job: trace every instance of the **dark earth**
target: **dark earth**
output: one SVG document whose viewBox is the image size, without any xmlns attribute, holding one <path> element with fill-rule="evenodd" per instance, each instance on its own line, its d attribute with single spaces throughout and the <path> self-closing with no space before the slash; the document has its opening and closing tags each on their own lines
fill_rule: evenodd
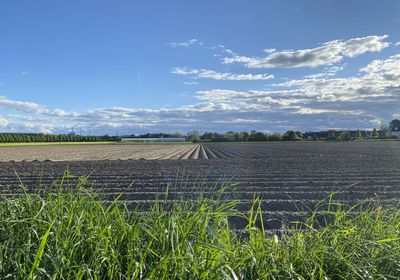
<svg viewBox="0 0 400 280">
<path fill-rule="evenodd" d="M 121 199 L 127 201 L 129 205 L 141 204 L 144 209 L 152 205 L 156 197 L 163 199 L 168 188 L 167 204 L 182 199 L 195 199 L 199 192 L 214 195 L 217 189 L 225 185 L 234 185 L 227 188 L 226 198 L 239 200 L 239 209 L 245 212 L 249 210 L 250 205 L 255 193 L 263 197 L 263 214 L 270 229 L 281 229 L 285 222 L 295 220 L 313 209 L 318 202 L 333 192 L 338 192 L 334 197 L 348 203 L 354 203 L 367 198 L 374 198 L 386 205 L 396 205 L 400 197 L 400 141 L 362 141 L 358 142 L 278 142 L 256 143 L 220 143 L 199 145 L 195 157 L 185 157 L 189 159 L 139 160 L 43 161 L 0 162 L 0 191 L 2 195 L 14 195 L 23 192 L 20 180 L 29 191 L 47 188 L 65 173 L 80 176 L 89 176 L 88 185 L 103 196 L 105 200 L 110 201 L 123 192 Z M 202 152 L 208 156 L 201 156 Z"/>
</svg>

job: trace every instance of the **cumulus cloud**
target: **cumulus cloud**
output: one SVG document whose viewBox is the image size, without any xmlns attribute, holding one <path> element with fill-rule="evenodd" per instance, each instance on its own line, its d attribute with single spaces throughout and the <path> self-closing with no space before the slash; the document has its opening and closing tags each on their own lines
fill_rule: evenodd
<svg viewBox="0 0 400 280">
<path fill-rule="evenodd" d="M 384 60 L 375 60 L 373 61 L 365 67 L 360 69 L 360 71 L 366 74 L 369 79 L 374 79 L 388 81 L 398 82 L 400 79 L 400 63 L 399 65 L 400 58 L 400 54 L 389 57 L 391 58 Z"/>
<path fill-rule="evenodd" d="M 390 45 L 390 43 L 385 41 L 388 36 L 384 35 L 382 36 L 370 36 L 358 38 L 354 38 L 346 41 L 340 40 L 335 40 L 327 42 L 318 47 L 309 49 L 276 51 L 273 49 L 266 49 L 267 56 L 262 58 L 258 57 L 249 57 L 236 55 L 222 58 L 222 62 L 226 64 L 235 63 L 241 63 L 250 68 L 276 68 L 317 67 L 323 65 L 330 65 L 341 61 L 346 57 L 354 57 L 362 54 L 366 52 L 378 52 Z"/>
<path fill-rule="evenodd" d="M 274 84 L 275 87 L 299 87 L 303 89 L 308 96 L 317 96 L 321 100 L 328 100 L 335 101 L 339 100 L 346 101 L 358 101 L 363 98 L 369 99 L 382 97 L 399 98 L 398 94 L 400 83 L 400 55 L 395 55 L 383 60 L 375 60 L 359 70 L 361 75 L 339 78 L 334 77 L 329 79 L 323 78 L 318 79 L 306 77 L 305 79 L 293 80 L 289 80 L 282 83 Z"/>
<path fill-rule="evenodd" d="M 0 107 L 2 107 L 14 110 L 33 113 L 43 113 L 47 111 L 47 107 L 33 102 L 21 101 L 17 101 L 11 100 L 6 97 L 2 96 L 0 96 Z"/>
<path fill-rule="evenodd" d="M 400 101 L 400 55 L 395 55 L 383 60 L 375 60 L 359 70 L 361 75 L 339 78 L 328 74 L 333 73 L 341 69 L 328 69 L 320 75 L 316 74 L 312 77 L 308 77 L 297 80 L 289 80 L 282 83 L 274 84 L 275 89 L 268 90 L 238 91 L 219 89 L 198 92 L 198 98 L 210 102 L 226 102 L 230 101 L 240 105 L 241 109 L 245 111 L 255 110 L 259 112 L 267 112 L 279 115 L 286 119 L 292 119 L 289 115 L 297 115 L 298 119 L 291 121 L 296 124 L 301 120 L 308 119 L 310 123 L 316 123 L 319 119 L 327 121 L 327 125 L 332 127 L 353 128 L 358 126 L 363 127 L 370 127 L 378 122 L 384 122 L 389 120 L 397 114 Z"/>
<path fill-rule="evenodd" d="M 0 128 L 4 128 L 8 126 L 9 122 L 8 119 L 1 117 L 0 118 Z"/>
<path fill-rule="evenodd" d="M 358 38 L 355 38 L 345 41 L 345 46 L 342 54 L 345 56 L 350 57 L 354 57 L 362 54 L 366 52 L 378 52 L 385 48 L 389 47 L 390 43 L 385 41 L 384 41 L 388 36 L 389 35 L 385 35 L 381 36 L 370 36 Z"/>
<path fill-rule="evenodd" d="M 192 78 L 203 78 L 217 80 L 243 81 L 266 80 L 275 78 L 272 74 L 251 74 L 249 73 L 245 74 L 223 73 L 205 69 L 189 69 L 185 67 L 177 67 L 172 70 L 172 74 L 183 75 L 189 75 L 194 77 Z"/>
<path fill-rule="evenodd" d="M 244 110 L 270 110 L 286 108 L 297 108 L 297 104 L 303 104 L 308 100 L 301 96 L 301 91 L 294 90 L 292 91 L 260 91 L 256 90 L 248 91 L 237 91 L 221 89 L 211 89 L 213 90 L 199 91 L 197 97 L 201 100 L 212 102 L 217 102 L 232 103 Z"/>
<path fill-rule="evenodd" d="M 64 133 L 68 132 L 71 126 L 77 124 L 84 133 L 101 134 L 107 133 L 112 134 L 116 133 L 116 129 L 124 130 L 127 134 L 133 131 L 147 132 L 145 131 L 180 131 L 184 132 L 201 127 L 206 127 L 215 117 L 220 120 L 227 111 L 229 115 L 237 109 L 235 106 L 221 102 L 217 103 L 207 102 L 198 103 L 169 109 L 164 108 L 156 109 L 146 109 L 121 107 L 99 108 L 88 110 L 84 112 L 70 112 L 59 109 L 37 112 L 33 114 L 26 114 L 25 110 L 20 110 L 18 114 L 13 114 L 9 116 L 13 121 L 10 131 L 43 132 L 47 132 Z"/>
<path fill-rule="evenodd" d="M 283 131 L 291 129 L 300 130 L 319 130 L 333 128 L 351 129 L 376 127 L 381 123 L 387 122 L 399 115 L 400 93 L 400 55 L 395 55 L 385 59 L 375 60 L 360 69 L 356 76 L 338 77 L 328 73 L 336 73 L 341 68 L 329 68 L 323 70 L 324 75 L 309 77 L 272 84 L 265 90 L 236 90 L 220 88 L 203 90 L 196 93 L 197 102 L 180 107 L 152 109 L 119 107 L 103 108 L 96 108 L 80 112 L 76 112 L 59 109 L 51 109 L 36 103 L 12 100 L 5 97 L 0 97 L 0 107 L 11 108 L 15 111 L 12 115 L 1 114 L 0 127 L 8 126 L 6 130 L 65 133 L 75 124 L 85 133 L 97 134 L 136 133 L 161 131 L 166 132 L 198 130 L 224 131 L 229 130 L 258 130 Z"/>
</svg>

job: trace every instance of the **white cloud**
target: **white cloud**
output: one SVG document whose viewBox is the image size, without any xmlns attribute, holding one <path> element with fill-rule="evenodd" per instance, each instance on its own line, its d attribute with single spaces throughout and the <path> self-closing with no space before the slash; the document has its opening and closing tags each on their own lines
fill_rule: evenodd
<svg viewBox="0 0 400 280">
<path fill-rule="evenodd" d="M 316 109 L 303 107 L 301 108 L 292 114 L 308 115 L 312 115 L 328 113 L 343 114 L 358 115 L 362 114 L 362 111 L 358 110 L 359 111 L 345 110 L 341 110 L 323 109 Z"/>
<path fill-rule="evenodd" d="M 341 68 L 324 68 L 323 75 L 294 80 L 290 80 L 272 85 L 266 90 L 249 90 L 211 89 L 196 92 L 197 103 L 175 108 L 152 109 L 119 107 L 89 109 L 83 112 L 77 112 L 60 109 L 50 109 L 45 106 L 31 102 L 10 100 L 6 97 L 0 97 L 0 106 L 17 112 L 12 115 L 3 113 L 0 119 L 0 125 L 11 131 L 21 131 L 65 133 L 75 124 L 85 133 L 100 134 L 115 134 L 117 130 L 121 133 L 160 131 L 166 132 L 198 130 L 224 131 L 229 130 L 249 130 L 254 129 L 276 131 L 284 131 L 289 129 L 304 130 L 314 130 L 335 128 L 369 128 L 388 121 L 399 115 L 400 93 L 400 55 L 395 55 L 386 59 L 376 60 L 361 68 L 358 75 L 347 77 L 338 77 L 325 73 L 336 73 Z"/>
<path fill-rule="evenodd" d="M 255 109 L 260 110 L 271 110 L 281 108 L 283 107 L 288 108 L 294 108 L 301 104 L 305 103 L 308 100 L 300 96 L 296 96 L 295 92 L 300 93 L 297 91 L 246 91 L 245 92 L 221 89 L 214 89 L 206 91 L 198 91 L 198 99 L 210 102 L 223 102 L 227 103 L 229 102 L 237 105 L 242 109 L 247 110 L 251 110 Z"/>
<path fill-rule="evenodd" d="M 337 40 L 326 42 L 320 47 L 310 49 L 294 50 L 272 51 L 272 49 L 267 49 L 267 56 L 263 58 L 255 57 L 249 57 L 236 55 L 229 57 L 222 58 L 223 63 L 227 64 L 234 63 L 241 63 L 250 68 L 273 68 L 278 67 L 285 68 L 308 67 L 317 67 L 323 65 L 330 65 L 341 61 L 346 57 L 354 57 L 362 54 L 366 52 L 378 52 L 390 45 L 390 43 L 385 41 L 388 36 L 384 35 L 382 36 L 370 36 L 359 38 L 355 38 L 345 41 L 341 40 Z"/>
<path fill-rule="evenodd" d="M 50 110 L 49 114 L 59 117 L 69 117 L 76 116 L 76 113 L 72 112 L 68 112 L 62 109 L 55 109 L 51 111 Z"/>
<path fill-rule="evenodd" d="M 354 57 L 362 54 L 366 52 L 378 52 L 385 48 L 389 47 L 390 43 L 384 41 L 388 36 L 389 35 L 385 35 L 381 36 L 370 36 L 358 38 L 355 38 L 345 41 L 345 45 L 342 55 L 348 57 Z"/>
<path fill-rule="evenodd" d="M 200 45 L 200 46 L 204 45 L 204 43 L 195 38 L 189 40 L 181 42 L 171 42 L 166 45 L 168 45 L 173 48 L 180 47 L 190 47 L 196 44 Z"/>
<path fill-rule="evenodd" d="M 371 79 L 377 79 L 377 81 L 383 79 L 386 81 L 392 81 L 398 83 L 400 79 L 400 54 L 392 56 L 388 59 L 384 60 L 375 60 L 359 71 L 364 73 Z"/>
<path fill-rule="evenodd" d="M 13 118 L 13 122 L 9 124 L 7 128 L 9 132 L 24 132 L 39 133 L 52 134 L 53 132 L 54 126 L 52 122 L 47 119 L 33 118 L 26 118 L 22 116 L 18 115 L 14 115 Z M 69 127 L 65 127 L 63 130 L 61 124 L 59 127 L 58 125 L 59 133 L 65 133 L 69 131 Z"/>
<path fill-rule="evenodd" d="M 236 53 L 232 50 L 221 44 L 219 44 L 209 47 L 205 47 L 213 50 L 219 50 L 220 52 L 221 53 L 227 55 L 236 55 Z M 221 56 L 221 54 L 214 54 L 214 56 Z"/>
<path fill-rule="evenodd" d="M 48 134 L 52 134 L 53 132 L 53 130 L 52 129 L 48 127 L 42 127 L 44 126 L 40 127 L 39 132 L 39 133 Z"/>
<path fill-rule="evenodd" d="M 400 46 L 400 41 L 396 43 L 395 42 L 395 46 Z"/>
<path fill-rule="evenodd" d="M 4 128 L 8 126 L 9 122 L 8 119 L 1 117 L 0 118 L 0 128 Z"/>
<path fill-rule="evenodd" d="M 276 52 L 276 49 L 274 48 L 266 48 L 268 49 L 264 49 L 263 51 L 268 54 L 275 52 Z"/>
<path fill-rule="evenodd" d="M 19 101 L 17 101 L 11 100 L 3 96 L 0 96 L 0 107 L 26 112 L 37 113 L 43 113 L 47 111 L 46 107 L 33 102 Z"/>
<path fill-rule="evenodd" d="M 369 127 L 372 123 L 389 121 L 398 111 L 398 104 L 400 104 L 400 55 L 395 55 L 384 60 L 375 60 L 360 70 L 361 75 L 343 78 L 337 78 L 332 75 L 342 68 L 329 68 L 320 75 L 316 74 L 312 77 L 308 77 L 298 80 L 291 80 L 274 85 L 277 89 L 260 91 L 237 91 L 218 89 L 199 92 L 198 98 L 210 102 L 232 102 L 239 105 L 241 109 L 247 111 L 254 110 L 258 112 L 268 112 L 282 115 L 282 118 L 292 119 L 287 115 L 298 115 L 300 120 L 308 116 L 312 117 L 319 116 L 323 119 L 330 118 L 330 123 L 336 126 L 355 128 L 356 124 L 362 122 Z M 309 123 L 315 123 L 318 119 L 309 119 Z"/>
<path fill-rule="evenodd" d="M 192 82 L 184 82 L 185 85 L 195 85 L 199 84 L 199 83 L 195 81 L 190 81 Z"/>
<path fill-rule="evenodd" d="M 213 123 L 222 124 L 233 124 L 237 123 L 242 124 L 247 124 L 262 123 L 265 121 L 261 119 L 250 119 L 236 118 L 232 118 L 234 119 L 222 120 L 217 120 L 213 121 Z"/>
<path fill-rule="evenodd" d="M 306 75 L 305 78 L 312 79 L 317 79 L 331 77 L 336 75 L 336 73 L 344 69 L 344 66 L 332 66 L 334 67 L 329 67 L 325 69 L 322 73 L 313 74 L 309 75 Z"/>
<path fill-rule="evenodd" d="M 217 80 L 245 81 L 264 80 L 272 79 L 275 77 L 271 74 L 249 74 L 251 73 L 245 74 L 223 73 L 217 72 L 212 70 L 202 69 L 192 69 L 177 67 L 172 70 L 172 74 L 183 75 L 190 75 L 196 78 L 203 78 Z"/>
</svg>

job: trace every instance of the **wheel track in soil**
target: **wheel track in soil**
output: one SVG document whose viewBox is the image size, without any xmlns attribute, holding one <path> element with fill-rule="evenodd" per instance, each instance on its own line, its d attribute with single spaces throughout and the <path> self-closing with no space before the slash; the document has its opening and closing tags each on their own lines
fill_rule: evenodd
<svg viewBox="0 0 400 280">
<path fill-rule="evenodd" d="M 193 160 L 204 159 L 210 159 L 227 158 L 217 153 L 219 152 L 214 152 L 212 151 L 208 148 L 201 144 L 199 144 L 194 147 L 188 148 L 178 152 L 174 151 L 171 152 L 157 157 L 147 158 L 148 159 L 154 159 L 159 160 L 164 159 L 168 160 L 169 159 Z"/>
</svg>

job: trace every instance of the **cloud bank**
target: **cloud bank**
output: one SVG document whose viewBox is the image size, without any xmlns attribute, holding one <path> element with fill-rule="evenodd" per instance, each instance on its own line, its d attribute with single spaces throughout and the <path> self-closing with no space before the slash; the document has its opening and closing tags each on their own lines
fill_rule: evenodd
<svg viewBox="0 0 400 280">
<path fill-rule="evenodd" d="M 262 58 L 258 57 L 249 57 L 236 55 L 229 57 L 225 57 L 221 60 L 224 64 L 241 63 L 250 68 L 286 68 L 309 67 L 316 67 L 324 65 L 330 65 L 341 61 L 346 57 L 354 57 L 367 52 L 378 52 L 388 47 L 390 43 L 384 40 L 389 36 L 384 35 L 382 36 L 370 36 L 358 38 L 354 38 L 346 41 L 340 40 L 336 40 L 327 42 L 318 47 L 310 49 L 277 51 L 274 49 L 270 49 L 266 50 L 267 56 Z"/>
</svg>

